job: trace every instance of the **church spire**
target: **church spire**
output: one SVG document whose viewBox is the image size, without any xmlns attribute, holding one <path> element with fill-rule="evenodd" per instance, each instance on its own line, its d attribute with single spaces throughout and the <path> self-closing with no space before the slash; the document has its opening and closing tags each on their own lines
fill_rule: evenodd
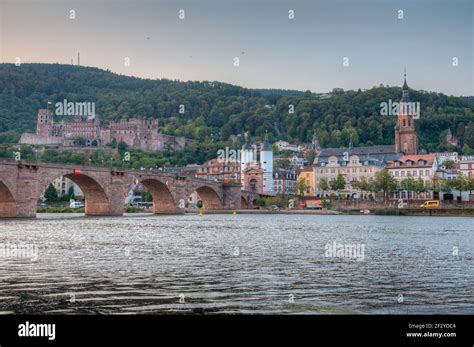
<svg viewBox="0 0 474 347">
<path fill-rule="evenodd" d="M 406 69 L 405 67 L 404 74 L 404 83 L 402 89 L 402 102 L 408 102 L 409 100 L 408 86 L 406 80 Z"/>
</svg>

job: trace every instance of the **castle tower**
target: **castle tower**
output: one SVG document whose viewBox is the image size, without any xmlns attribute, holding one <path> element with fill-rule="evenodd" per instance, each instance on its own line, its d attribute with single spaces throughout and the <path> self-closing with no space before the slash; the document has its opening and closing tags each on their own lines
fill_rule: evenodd
<svg viewBox="0 0 474 347">
<path fill-rule="evenodd" d="M 266 133 L 265 139 L 261 147 L 260 156 L 260 166 L 263 171 L 263 192 L 269 194 L 274 194 L 273 177 L 273 155 L 272 146 L 269 144 L 267 135 Z"/>
<path fill-rule="evenodd" d="M 415 121 L 412 114 L 410 112 L 410 107 L 408 107 L 409 99 L 409 93 L 408 86 L 406 80 L 406 71 L 404 77 L 404 83 L 402 89 L 402 98 L 400 104 L 397 121 L 395 128 L 395 151 L 399 153 L 402 152 L 407 155 L 418 154 L 418 140 L 415 128 Z"/>
<path fill-rule="evenodd" d="M 52 112 L 48 109 L 41 109 L 38 111 L 37 118 L 37 130 L 36 132 L 38 136 L 50 136 L 52 135 L 53 125 L 54 125 L 53 116 Z"/>
</svg>

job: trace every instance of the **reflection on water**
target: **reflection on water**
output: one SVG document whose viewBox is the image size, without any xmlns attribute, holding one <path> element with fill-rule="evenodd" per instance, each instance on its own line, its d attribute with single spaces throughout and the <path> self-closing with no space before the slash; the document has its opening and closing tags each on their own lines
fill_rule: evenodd
<svg viewBox="0 0 474 347">
<path fill-rule="evenodd" d="M 0 221 L 0 245 L 36 245 L 38 257 L 0 256 L 0 313 L 101 313 L 106 314 L 165 313 L 370 313 L 397 314 L 474 313 L 473 285 L 474 253 L 473 218 L 427 217 L 279 215 L 210 215 L 161 216 L 139 215 L 120 217 L 87 218 L 83 216 L 42 214 L 35 220 L 16 220 Z M 325 256 L 325 245 L 335 243 L 364 245 L 364 260 Z"/>
</svg>

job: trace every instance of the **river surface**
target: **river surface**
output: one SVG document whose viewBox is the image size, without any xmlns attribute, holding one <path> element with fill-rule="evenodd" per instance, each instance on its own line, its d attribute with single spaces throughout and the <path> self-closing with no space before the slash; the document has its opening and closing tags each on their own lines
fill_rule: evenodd
<svg viewBox="0 0 474 347">
<path fill-rule="evenodd" d="M 462 217 L 341 216 L 311 215 L 206 215 L 154 216 L 145 214 L 95 218 L 74 214 L 39 214 L 36 220 L 0 220 L 0 244 L 4 250 L 0 257 L 0 313 L 35 314 L 171 314 L 176 313 L 315 314 L 474 314 L 474 218 Z M 14 254 L 15 247 L 30 247 L 21 254 Z"/>
</svg>

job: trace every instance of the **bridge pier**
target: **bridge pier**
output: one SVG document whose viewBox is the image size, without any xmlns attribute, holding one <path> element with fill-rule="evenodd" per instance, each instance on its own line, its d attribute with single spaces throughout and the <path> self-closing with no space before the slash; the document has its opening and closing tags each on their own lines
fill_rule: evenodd
<svg viewBox="0 0 474 347">
<path fill-rule="evenodd" d="M 241 185 L 239 184 L 224 184 L 223 187 L 223 205 L 224 209 L 241 209 Z"/>
<path fill-rule="evenodd" d="M 19 165 L 17 173 L 15 201 L 16 209 L 16 217 L 23 218 L 36 218 L 38 190 L 37 172 L 38 170 L 37 166 L 27 166 Z"/>
<path fill-rule="evenodd" d="M 96 204 L 92 203 L 89 212 L 87 208 L 88 202 L 86 198 L 86 215 L 98 215 L 119 216 L 123 216 L 124 207 L 124 203 L 127 192 L 127 182 L 123 172 L 111 172 L 111 181 L 105 190 L 108 200 L 106 204 L 98 203 Z M 98 210 L 101 213 L 97 213 Z"/>
</svg>

